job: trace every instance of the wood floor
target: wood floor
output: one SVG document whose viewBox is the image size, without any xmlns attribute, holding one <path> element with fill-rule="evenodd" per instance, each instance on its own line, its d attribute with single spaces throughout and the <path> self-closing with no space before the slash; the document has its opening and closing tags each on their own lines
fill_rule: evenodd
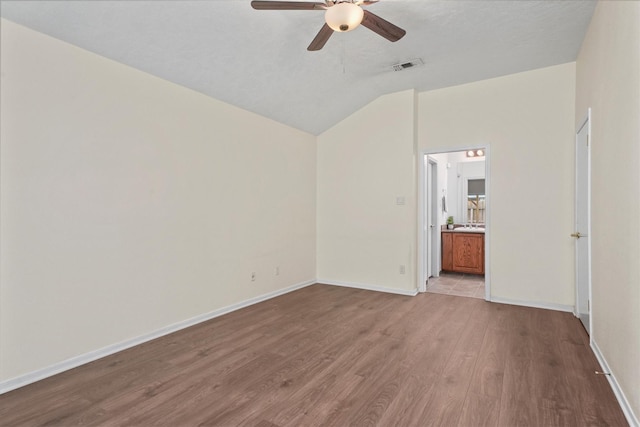
<svg viewBox="0 0 640 427">
<path fill-rule="evenodd" d="M 479 299 L 433 294 L 410 297 L 322 285 L 314 285 L 224 316 L 119 353 L 0 396 L 0 424 L 4 426 L 73 425 L 144 426 L 324 426 L 623 426 L 627 425 L 605 377 L 593 373 L 600 369 L 587 343 L 587 336 L 578 321 L 568 313 L 489 303 Z"/>
</svg>

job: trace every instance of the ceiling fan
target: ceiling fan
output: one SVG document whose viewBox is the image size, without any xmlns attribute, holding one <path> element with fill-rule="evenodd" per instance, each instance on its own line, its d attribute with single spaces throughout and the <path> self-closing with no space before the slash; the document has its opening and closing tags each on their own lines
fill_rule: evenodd
<svg viewBox="0 0 640 427">
<path fill-rule="evenodd" d="M 334 31 L 343 32 L 351 31 L 361 24 L 381 36 L 393 42 L 399 40 L 406 34 L 405 30 L 362 8 L 361 6 L 367 6 L 378 2 L 378 0 L 326 0 L 322 2 L 312 2 L 255 0 L 250 3 L 254 9 L 261 10 L 325 10 L 325 23 L 306 50 L 315 51 L 322 49 Z"/>
</svg>

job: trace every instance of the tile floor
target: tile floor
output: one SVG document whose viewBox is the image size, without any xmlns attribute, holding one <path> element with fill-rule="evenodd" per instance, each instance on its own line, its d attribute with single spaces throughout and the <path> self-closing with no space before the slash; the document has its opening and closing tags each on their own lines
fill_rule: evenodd
<svg viewBox="0 0 640 427">
<path fill-rule="evenodd" d="M 485 299 L 485 291 L 484 276 L 479 275 L 456 273 L 446 273 L 442 272 L 439 277 L 432 277 L 428 280 L 426 292 L 452 295 Z"/>
</svg>

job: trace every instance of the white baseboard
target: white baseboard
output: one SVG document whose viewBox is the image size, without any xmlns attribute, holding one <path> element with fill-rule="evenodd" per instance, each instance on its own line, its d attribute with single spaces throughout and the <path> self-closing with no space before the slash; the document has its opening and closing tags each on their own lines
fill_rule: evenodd
<svg viewBox="0 0 640 427">
<path fill-rule="evenodd" d="M 612 372 L 607 362 L 594 339 L 592 337 L 591 342 L 591 347 L 601 366 L 603 372 L 610 373 L 610 375 L 606 375 L 610 385 L 619 403 L 628 423 L 629 423 L 630 427 L 640 427 L 640 421 L 633 411 L 630 404 L 620 386 L 615 376 Z"/>
<path fill-rule="evenodd" d="M 0 394 L 5 393 L 46 378 L 135 346 L 206 321 L 223 315 L 273 298 L 308 286 L 317 283 L 313 280 L 296 284 L 286 288 L 265 294 L 228 306 L 161 328 L 150 333 L 83 354 L 71 358 L 47 367 L 0 382 Z"/>
<path fill-rule="evenodd" d="M 514 300 L 491 296 L 491 302 L 503 304 L 515 305 L 528 307 L 545 309 L 557 311 L 567 312 L 574 313 L 574 307 L 572 306 L 552 303 L 530 301 Z"/>
<path fill-rule="evenodd" d="M 405 290 L 394 288 L 390 288 L 373 285 L 357 283 L 318 279 L 317 282 L 319 284 L 324 284 L 336 286 L 346 287 L 367 290 L 396 294 L 408 296 L 414 296 L 418 294 L 418 289 L 409 290 Z"/>
</svg>

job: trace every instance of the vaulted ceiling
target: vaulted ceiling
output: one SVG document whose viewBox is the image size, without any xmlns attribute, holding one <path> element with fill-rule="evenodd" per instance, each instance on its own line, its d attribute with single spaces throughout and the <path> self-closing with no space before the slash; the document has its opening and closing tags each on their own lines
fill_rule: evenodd
<svg viewBox="0 0 640 427">
<path fill-rule="evenodd" d="M 0 13 L 2 17 L 72 44 L 239 107 L 313 134 L 319 134 L 381 95 L 407 89 L 430 90 L 573 61 L 576 57 L 595 7 L 595 2 L 587 0 L 485 1 L 380 0 L 366 9 L 406 30 L 406 36 L 394 44 L 361 26 L 350 32 L 333 34 L 322 50 L 310 53 L 306 48 L 324 23 L 323 11 L 268 11 L 251 9 L 250 0 L 166 1 L 99 1 L 95 0 L 23 1 L 0 0 Z M 415 59 L 423 59 L 424 65 L 395 72 L 391 66 Z"/>
</svg>

